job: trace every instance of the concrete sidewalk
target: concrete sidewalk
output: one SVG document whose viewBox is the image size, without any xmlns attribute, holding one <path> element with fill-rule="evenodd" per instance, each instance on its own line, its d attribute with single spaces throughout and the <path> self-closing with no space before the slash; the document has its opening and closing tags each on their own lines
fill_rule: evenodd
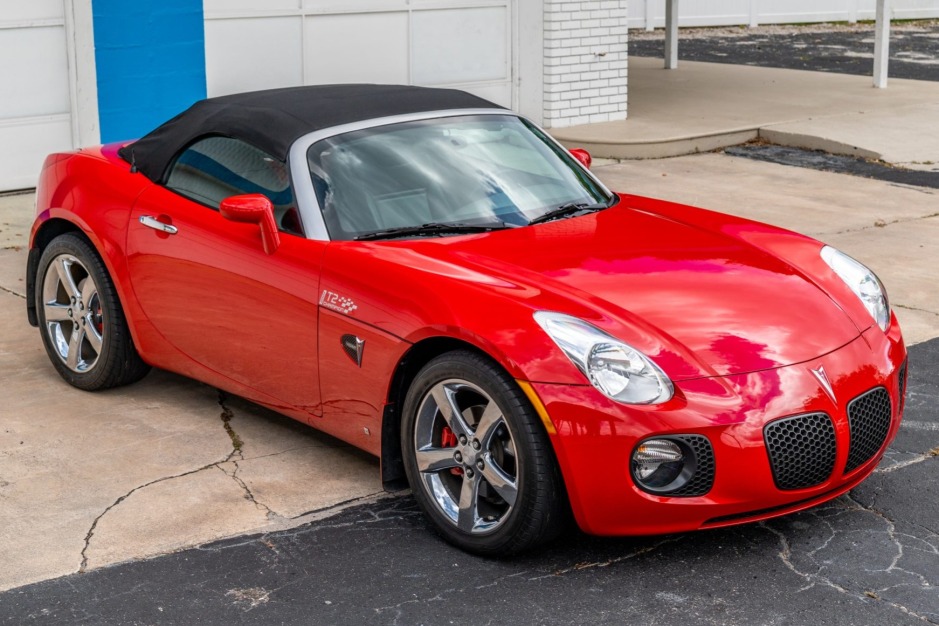
<svg viewBox="0 0 939 626">
<path fill-rule="evenodd" d="M 569 147 L 586 147 L 595 157 L 625 159 L 658 158 L 703 152 L 762 138 L 773 143 L 882 160 L 902 167 L 939 171 L 939 82 L 891 79 L 888 89 L 873 89 L 869 77 L 784 69 L 682 61 L 676 70 L 663 70 L 661 58 L 629 57 L 629 116 L 627 120 L 551 130 L 552 134 Z"/>
</svg>

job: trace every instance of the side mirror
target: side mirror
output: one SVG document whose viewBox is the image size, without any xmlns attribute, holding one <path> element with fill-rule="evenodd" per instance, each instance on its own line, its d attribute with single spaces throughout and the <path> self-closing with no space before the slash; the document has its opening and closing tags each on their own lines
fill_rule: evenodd
<svg viewBox="0 0 939 626">
<path fill-rule="evenodd" d="M 280 238 L 273 211 L 273 206 L 269 199 L 261 194 L 247 194 L 233 196 L 222 200 L 219 208 L 221 216 L 226 219 L 237 222 L 257 224 L 260 228 L 260 232 L 264 250 L 268 254 L 272 254 L 280 246 Z"/>
<path fill-rule="evenodd" d="M 592 158 L 590 154 L 587 150 L 580 148 L 573 148 L 569 150 L 569 153 L 583 165 L 588 169 L 590 169 L 592 162 Z"/>
</svg>

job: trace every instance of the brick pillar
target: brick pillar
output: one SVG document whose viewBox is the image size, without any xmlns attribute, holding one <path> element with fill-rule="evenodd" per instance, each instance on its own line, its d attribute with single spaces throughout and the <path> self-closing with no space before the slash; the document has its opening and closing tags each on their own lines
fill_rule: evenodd
<svg viewBox="0 0 939 626">
<path fill-rule="evenodd" d="M 544 126 L 556 128 L 582 124 L 625 119 L 627 112 L 627 0 L 544 0 Z"/>
</svg>

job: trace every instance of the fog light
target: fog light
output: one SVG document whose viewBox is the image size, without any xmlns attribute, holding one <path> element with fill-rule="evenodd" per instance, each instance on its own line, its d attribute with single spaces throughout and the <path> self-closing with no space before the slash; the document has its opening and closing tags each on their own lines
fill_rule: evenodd
<svg viewBox="0 0 939 626">
<path fill-rule="evenodd" d="M 646 490 L 654 492 L 666 492 L 680 489 L 687 481 L 693 471 L 693 458 L 690 451 L 676 441 L 665 439 L 651 439 L 643 442 L 637 447 L 632 456 L 632 474 L 638 485 Z"/>
<path fill-rule="evenodd" d="M 643 484 L 653 487 L 660 487 L 666 485 L 678 477 L 684 464 L 684 456 L 678 445 L 672 441 L 661 439 L 654 439 L 643 442 L 636 450 L 633 456 L 634 472 L 636 476 Z"/>
</svg>

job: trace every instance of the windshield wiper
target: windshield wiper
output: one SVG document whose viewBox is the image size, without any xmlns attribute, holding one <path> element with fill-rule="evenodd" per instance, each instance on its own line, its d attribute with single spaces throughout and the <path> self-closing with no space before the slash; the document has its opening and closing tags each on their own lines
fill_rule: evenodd
<svg viewBox="0 0 939 626">
<path fill-rule="evenodd" d="M 357 236 L 353 239 L 359 241 L 385 239 L 415 235 L 429 235 L 469 233 L 478 233 L 511 228 L 508 224 L 500 221 L 480 224 L 456 223 L 427 223 L 417 226 L 400 227 L 383 230 Z"/>
<path fill-rule="evenodd" d="M 570 202 L 553 209 L 542 215 L 531 220 L 528 225 L 532 225 L 549 221 L 570 215 L 581 213 L 587 213 L 609 208 L 609 203 L 588 203 Z"/>
</svg>

